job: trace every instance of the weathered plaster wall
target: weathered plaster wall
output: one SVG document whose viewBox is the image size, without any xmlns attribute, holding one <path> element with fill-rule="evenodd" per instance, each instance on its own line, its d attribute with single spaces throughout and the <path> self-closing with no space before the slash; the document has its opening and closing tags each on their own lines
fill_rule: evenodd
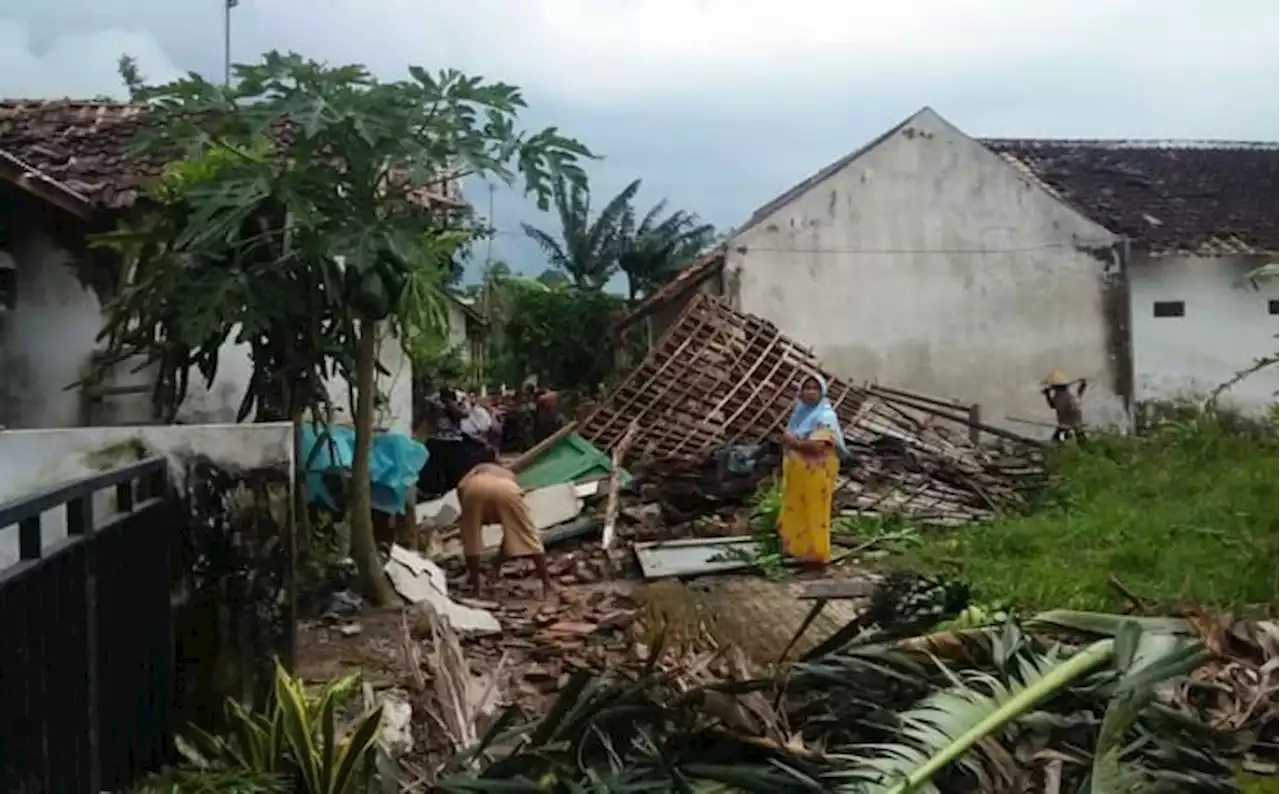
<svg viewBox="0 0 1280 794">
<path fill-rule="evenodd" d="M 175 482 L 180 484 L 186 462 L 201 454 L 231 471 L 277 466 L 292 481 L 293 463 L 292 427 L 286 423 L 190 426 L 101 427 L 35 430 L 11 430 L 0 432 L 0 504 L 154 455 L 168 457 Z M 42 540 L 45 547 L 66 537 L 65 511 L 59 509 L 44 514 Z M 0 570 L 15 561 L 18 555 L 17 527 L 0 528 Z M 94 514 L 100 522 L 115 512 L 114 492 L 108 491 L 97 495 Z"/>
<path fill-rule="evenodd" d="M 1078 249 L 1112 246 L 1116 237 L 1058 202 L 989 151 L 926 110 L 870 150 L 729 241 L 724 292 L 738 308 L 768 318 L 794 339 L 808 343 L 833 371 L 856 382 L 873 381 L 981 404 L 985 420 L 1034 434 L 1036 428 L 1008 422 L 1007 416 L 1050 421 L 1037 385 L 1055 368 L 1093 383 L 1085 408 L 1089 423 L 1126 423 L 1127 415 L 1119 391 L 1122 366 L 1114 358 L 1116 313 L 1107 306 L 1108 279 L 1118 277 L 1118 266 Z"/>
<path fill-rule="evenodd" d="M 0 313 L 0 426 L 19 429 L 148 424 L 154 421 L 150 392 L 108 395 L 92 403 L 86 403 L 79 388 L 66 389 L 85 374 L 103 322 L 99 297 L 76 277 L 77 260 L 48 234 L 38 230 L 17 237 L 8 247 L 17 267 L 17 301 L 14 310 Z M 178 421 L 190 424 L 233 422 L 252 372 L 247 345 L 228 344 L 220 355 L 217 380 L 207 389 L 198 375 L 192 377 L 188 396 L 178 414 Z M 382 344 L 382 364 L 391 374 L 382 378 L 379 387 L 390 394 L 388 408 L 381 420 L 385 426 L 405 432 L 411 431 L 411 365 L 393 339 Z M 107 388 L 148 384 L 148 372 L 133 373 L 131 364 L 123 363 L 104 384 Z M 328 387 L 341 416 L 351 417 L 346 382 L 334 377 Z"/>
<path fill-rule="evenodd" d="M 1269 261 L 1265 258 L 1173 256 L 1138 260 L 1130 268 L 1136 391 L 1137 400 L 1164 400 L 1201 396 L 1229 379 L 1256 359 L 1276 353 L 1277 316 L 1269 312 L 1279 293 L 1275 280 L 1260 284 L 1256 290 L 1242 280 L 1245 274 Z M 1275 398 L 1277 371 L 1271 367 L 1246 378 L 1224 394 L 1221 401 L 1251 413 L 1262 413 Z M 1182 303 L 1183 316 L 1156 316 L 1156 303 L 1167 304 L 1162 308 L 1167 315 L 1173 304 Z"/>
<path fill-rule="evenodd" d="M 447 311 L 448 333 L 448 344 L 449 348 L 458 350 L 464 361 L 470 359 L 471 349 L 467 332 L 468 322 L 465 310 L 453 300 L 446 300 L 444 303 Z"/>
<path fill-rule="evenodd" d="M 17 297 L 14 309 L 0 314 L 0 426 L 18 428 L 75 426 L 82 423 L 82 406 L 79 391 L 65 388 L 83 376 L 101 326 L 100 304 L 94 292 L 77 279 L 74 258 L 45 233 L 37 232 L 12 236 L 8 249 L 16 266 Z"/>
<path fill-rule="evenodd" d="M 179 421 L 192 424 L 233 422 L 252 375 L 249 345 L 229 343 L 220 351 L 217 378 L 208 389 L 200 378 L 193 377 L 186 398 L 176 417 Z M 410 361 L 394 338 L 387 335 L 380 344 L 380 361 L 389 374 L 379 377 L 379 387 L 388 398 L 387 408 L 378 418 L 380 425 L 399 432 L 411 433 L 412 373 Z M 350 391 L 346 380 L 335 372 L 326 383 L 335 410 L 335 421 L 349 422 L 354 414 Z"/>
</svg>

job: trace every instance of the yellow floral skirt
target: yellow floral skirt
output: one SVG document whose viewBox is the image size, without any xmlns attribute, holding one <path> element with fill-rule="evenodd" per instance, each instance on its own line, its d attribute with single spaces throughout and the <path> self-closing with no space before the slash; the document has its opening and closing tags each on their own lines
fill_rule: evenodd
<svg viewBox="0 0 1280 794">
<path fill-rule="evenodd" d="M 825 564 L 831 560 L 831 514 L 833 493 L 839 466 L 837 457 L 832 449 L 820 456 L 805 456 L 790 451 L 783 460 L 782 508 L 779 523 L 779 532 L 784 553 L 802 562 Z"/>
</svg>

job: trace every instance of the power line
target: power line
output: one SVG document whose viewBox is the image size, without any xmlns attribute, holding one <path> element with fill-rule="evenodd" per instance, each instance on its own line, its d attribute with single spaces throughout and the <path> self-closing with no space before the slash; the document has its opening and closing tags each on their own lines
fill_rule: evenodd
<svg viewBox="0 0 1280 794">
<path fill-rule="evenodd" d="M 737 251 L 748 254 L 755 252 L 802 254 L 920 255 L 991 255 L 1029 253 L 1049 250 L 1076 249 L 1081 244 L 1070 242 L 1017 247 L 995 248 L 858 248 L 832 247 L 813 248 L 803 247 L 777 247 L 750 245 L 735 247 Z M 509 229 L 494 229 L 492 234 L 523 237 L 525 232 Z"/>
</svg>

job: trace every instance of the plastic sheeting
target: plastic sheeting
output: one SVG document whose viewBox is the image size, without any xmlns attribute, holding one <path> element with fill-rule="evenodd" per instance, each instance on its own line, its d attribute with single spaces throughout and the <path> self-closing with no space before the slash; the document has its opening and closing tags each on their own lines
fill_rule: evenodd
<svg viewBox="0 0 1280 794">
<path fill-rule="evenodd" d="M 427 447 L 398 432 L 374 435 L 370 465 L 371 499 L 374 510 L 393 515 L 404 514 L 407 490 L 417 483 L 419 473 L 428 458 Z M 309 501 L 321 504 L 331 509 L 338 509 L 338 502 L 325 483 L 324 475 L 338 473 L 347 479 L 354 459 L 354 430 L 348 427 L 307 425 L 303 427 L 302 452 Z"/>
</svg>

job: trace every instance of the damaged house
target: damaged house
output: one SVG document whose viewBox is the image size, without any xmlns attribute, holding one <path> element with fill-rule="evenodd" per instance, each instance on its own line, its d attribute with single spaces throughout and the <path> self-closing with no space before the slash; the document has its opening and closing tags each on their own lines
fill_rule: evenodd
<svg viewBox="0 0 1280 794">
<path fill-rule="evenodd" d="M 1242 283 L 1242 275 L 1273 260 L 1277 247 L 1277 144 L 1267 143 L 987 140 L 971 138 L 927 107 L 857 151 L 824 168 L 755 212 L 725 243 L 647 299 L 621 321 L 622 328 L 647 319 L 654 341 L 697 292 L 722 295 L 738 310 L 760 316 L 809 346 L 832 372 L 855 382 L 875 381 L 980 405 L 984 421 L 1029 430 L 1024 420 L 1048 419 L 1037 385 L 1051 370 L 1089 379 L 1086 422 L 1127 424 L 1134 402 L 1205 392 L 1275 349 L 1277 297 L 1274 281 L 1259 290 Z M 1255 410 L 1272 400 L 1274 380 L 1264 374 L 1239 383 L 1226 398 Z"/>
<path fill-rule="evenodd" d="M 45 428 L 153 423 L 151 384 L 146 372 L 134 373 L 129 363 L 120 364 L 113 377 L 91 387 L 67 389 L 89 372 L 103 322 L 102 309 L 120 279 L 119 267 L 106 252 L 89 247 L 90 235 L 107 230 L 140 199 L 139 182 L 160 172 L 164 161 L 140 162 L 130 154 L 131 141 L 145 110 L 135 105 L 105 101 L 53 100 L 0 101 L 0 428 Z M 247 347 L 229 342 L 219 360 L 218 376 L 210 389 L 197 377 L 177 417 L 181 423 L 233 422 L 252 371 Z M 380 360 L 390 375 L 382 388 L 390 394 L 383 423 L 394 430 L 411 430 L 411 367 L 398 344 L 384 344 Z M 463 345 L 477 333 L 475 312 L 460 304 L 450 311 L 452 341 Z M 431 205 L 461 206 L 461 184 L 451 183 L 444 194 L 424 197 Z M 347 386 L 338 375 L 329 390 L 339 410 L 349 410 Z"/>
</svg>

